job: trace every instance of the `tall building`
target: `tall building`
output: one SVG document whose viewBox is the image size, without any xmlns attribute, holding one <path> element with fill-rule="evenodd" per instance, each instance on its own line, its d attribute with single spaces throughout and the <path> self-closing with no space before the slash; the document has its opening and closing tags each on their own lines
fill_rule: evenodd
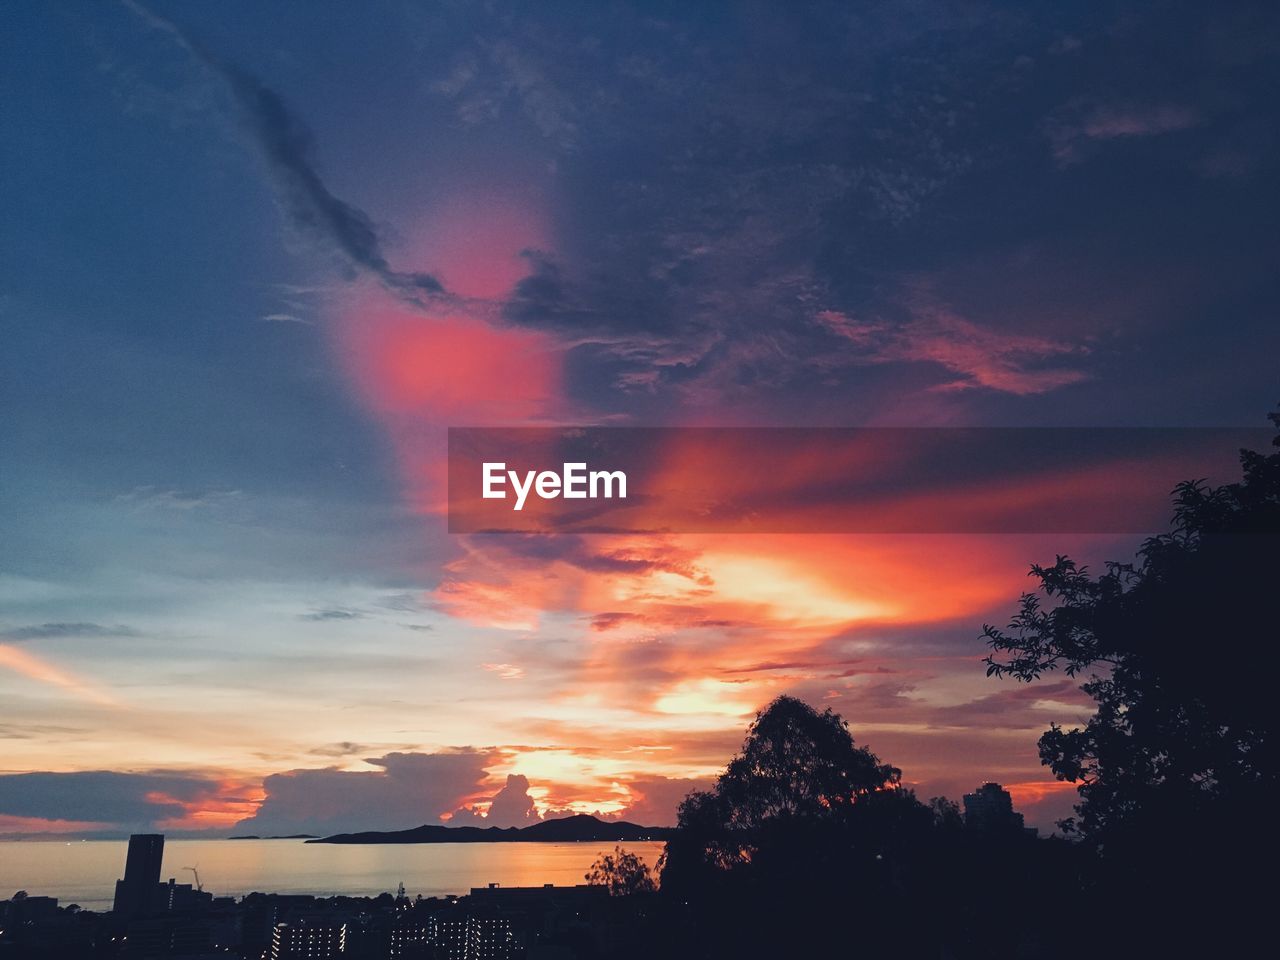
<svg viewBox="0 0 1280 960">
<path fill-rule="evenodd" d="M 347 926 L 345 922 L 326 918 L 309 918 L 303 917 L 279 923 L 274 928 L 271 950 L 271 960 L 329 960 L 340 957 L 346 950 Z"/>
<path fill-rule="evenodd" d="M 434 915 L 419 917 L 410 914 L 397 919 L 390 930 L 390 960 L 424 960 L 434 957 L 435 952 L 434 948 L 438 939 L 437 921 Z"/>
<path fill-rule="evenodd" d="M 437 939 L 438 955 L 445 960 L 466 960 L 469 928 L 469 916 L 454 909 L 451 909 L 437 916 Z"/>
<path fill-rule="evenodd" d="M 510 921 L 504 917 L 492 916 L 472 916 L 469 921 L 467 935 L 466 960 L 506 960 L 514 954 L 514 936 Z"/>
<path fill-rule="evenodd" d="M 193 887 L 191 884 L 179 884 L 171 877 L 167 883 L 160 885 L 157 892 L 164 909 L 170 912 L 181 913 L 201 910 L 208 907 L 212 902 L 213 898 L 212 894 Z"/>
<path fill-rule="evenodd" d="M 516 954 L 516 941 L 511 920 L 490 911 L 477 915 L 454 907 L 421 919 L 407 918 L 397 921 L 391 932 L 391 958 L 433 957 L 439 960 L 507 960 Z"/>
<path fill-rule="evenodd" d="M 156 911 L 158 904 L 157 890 L 160 881 L 164 844 L 164 834 L 135 834 L 129 838 L 124 877 L 117 881 L 113 908 L 115 913 L 126 918 L 144 915 Z"/>
<path fill-rule="evenodd" d="M 965 826 L 969 828 L 989 832 L 1006 832 L 1021 831 L 1025 828 L 1023 814 L 1013 811 L 1011 795 L 998 783 L 988 782 L 983 784 L 972 793 L 963 796 Z"/>
<path fill-rule="evenodd" d="M 210 922 L 196 915 L 182 916 L 158 916 L 134 920 L 128 925 L 126 940 L 119 954 L 120 960 L 148 960 L 159 957 L 201 957 L 213 953 L 213 941 Z"/>
</svg>

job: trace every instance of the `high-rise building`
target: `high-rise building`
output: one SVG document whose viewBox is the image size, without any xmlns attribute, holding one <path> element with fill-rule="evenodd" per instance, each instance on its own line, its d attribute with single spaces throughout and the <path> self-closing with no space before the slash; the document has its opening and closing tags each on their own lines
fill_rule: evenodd
<svg viewBox="0 0 1280 960">
<path fill-rule="evenodd" d="M 138 919 L 128 924 L 125 942 L 119 955 L 123 960 L 148 960 L 159 957 L 194 957 L 205 956 L 213 952 L 211 926 L 207 920 L 196 915 L 176 916 L 165 915 Z"/>
<path fill-rule="evenodd" d="M 437 916 L 437 943 L 439 955 L 445 960 L 466 960 L 469 928 L 469 917 L 464 913 L 458 912 L 455 907 Z"/>
<path fill-rule="evenodd" d="M 512 956 L 514 951 L 514 937 L 511 923 L 507 918 L 495 916 L 472 916 L 469 920 L 466 955 L 467 960 L 506 960 Z"/>
<path fill-rule="evenodd" d="M 397 919 L 390 931 L 390 957 L 394 960 L 423 960 L 434 956 L 434 950 L 438 937 L 436 916 L 432 915 L 420 917 L 411 914 Z"/>
<path fill-rule="evenodd" d="M 340 957 L 346 950 L 347 926 L 345 922 L 322 917 L 316 918 L 303 917 L 279 923 L 274 928 L 271 950 L 271 960 L 329 960 Z"/>
<path fill-rule="evenodd" d="M 983 784 L 972 793 L 963 796 L 965 825 L 970 828 L 990 832 L 1006 832 L 1021 831 L 1025 828 L 1023 814 L 1013 811 L 1011 795 L 998 783 L 988 782 Z"/>
<path fill-rule="evenodd" d="M 145 915 L 156 911 L 164 845 L 164 834 L 135 834 L 129 838 L 124 877 L 117 881 L 113 908 L 115 913 L 126 918 Z"/>
<path fill-rule="evenodd" d="M 167 883 L 159 886 L 158 893 L 164 909 L 170 912 L 181 913 L 198 911 L 208 907 L 212 902 L 213 898 L 212 894 L 196 888 L 189 884 L 178 884 L 175 879 L 170 878 Z"/>
</svg>

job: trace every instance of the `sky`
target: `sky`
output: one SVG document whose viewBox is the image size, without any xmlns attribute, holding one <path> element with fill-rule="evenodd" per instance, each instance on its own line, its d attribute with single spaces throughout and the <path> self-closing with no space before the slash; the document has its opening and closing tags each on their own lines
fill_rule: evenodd
<svg viewBox="0 0 1280 960">
<path fill-rule="evenodd" d="M 449 426 L 1260 426 L 1277 399 L 1277 172 L 1280 11 L 1265 3 L 910 2 L 865 4 L 79 3 L 9 8 L 0 45 L 0 503 L 0 834 L 283 833 L 407 827 L 426 822 L 516 825 L 573 811 L 670 824 L 679 799 L 724 768 L 756 710 L 783 692 L 832 709 L 923 798 L 1004 782 L 1031 823 L 1050 828 L 1073 798 L 1037 761 L 1038 733 L 1088 716 L 1088 700 L 1062 675 L 1027 686 L 985 677 L 981 624 L 1007 622 L 1033 561 L 1127 559 L 1137 540 L 1120 536 L 765 534 L 449 535 L 444 521 L 445 431 Z M 745 476 L 777 469 L 747 459 Z"/>
</svg>

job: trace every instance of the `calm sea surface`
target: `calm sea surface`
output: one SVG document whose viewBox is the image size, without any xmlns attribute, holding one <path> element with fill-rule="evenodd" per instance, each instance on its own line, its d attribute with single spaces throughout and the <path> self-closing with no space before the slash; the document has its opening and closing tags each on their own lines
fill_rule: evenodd
<svg viewBox="0 0 1280 960">
<path fill-rule="evenodd" d="M 254 891 L 303 894 L 372 896 L 393 891 L 403 881 L 409 895 L 436 896 L 467 893 L 469 889 L 495 882 L 504 886 L 563 885 L 582 883 L 585 872 L 600 853 L 613 850 L 613 843 L 505 843 L 378 845 L 307 844 L 300 840 L 166 840 L 162 879 L 174 878 L 180 883 L 192 883 L 191 867 L 198 868 L 205 891 L 237 897 Z M 0 842 L 0 899 L 6 899 L 21 888 L 32 895 L 56 896 L 63 906 L 72 902 L 93 910 L 110 909 L 116 879 L 123 875 L 126 841 Z M 662 852 L 663 842 L 626 843 L 653 868 Z"/>
</svg>

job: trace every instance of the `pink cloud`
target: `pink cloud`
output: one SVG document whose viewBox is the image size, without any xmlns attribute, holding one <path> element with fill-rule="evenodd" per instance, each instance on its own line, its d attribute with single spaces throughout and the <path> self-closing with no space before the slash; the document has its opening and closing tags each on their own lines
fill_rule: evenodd
<svg viewBox="0 0 1280 960">
<path fill-rule="evenodd" d="M 853 351 L 852 362 L 874 364 L 901 362 L 934 364 L 959 377 L 936 386 L 939 390 L 985 389 L 1022 396 L 1040 394 L 1088 379 L 1087 372 L 1061 363 L 1065 359 L 1079 359 L 1089 352 L 1084 345 L 1033 335 L 997 331 L 982 326 L 937 303 L 919 297 L 911 306 L 913 316 L 903 324 L 893 324 L 883 320 L 858 320 L 836 310 L 821 310 L 815 318 L 819 325 L 848 342 Z"/>
<path fill-rule="evenodd" d="M 1183 131 L 1198 125 L 1204 119 L 1198 112 L 1186 106 L 1167 104 L 1106 104 L 1085 108 L 1078 104 L 1065 108 L 1045 124 L 1055 159 L 1065 167 L 1084 159 L 1089 145 L 1121 139 L 1129 139 L 1163 135 Z"/>
<path fill-rule="evenodd" d="M 1201 122 L 1199 114 L 1190 108 L 1171 104 L 1144 107 L 1101 106 L 1092 111 L 1084 120 L 1080 128 L 1081 135 L 1093 139 L 1112 139 L 1122 137 L 1149 136 L 1187 129 Z"/>
</svg>

